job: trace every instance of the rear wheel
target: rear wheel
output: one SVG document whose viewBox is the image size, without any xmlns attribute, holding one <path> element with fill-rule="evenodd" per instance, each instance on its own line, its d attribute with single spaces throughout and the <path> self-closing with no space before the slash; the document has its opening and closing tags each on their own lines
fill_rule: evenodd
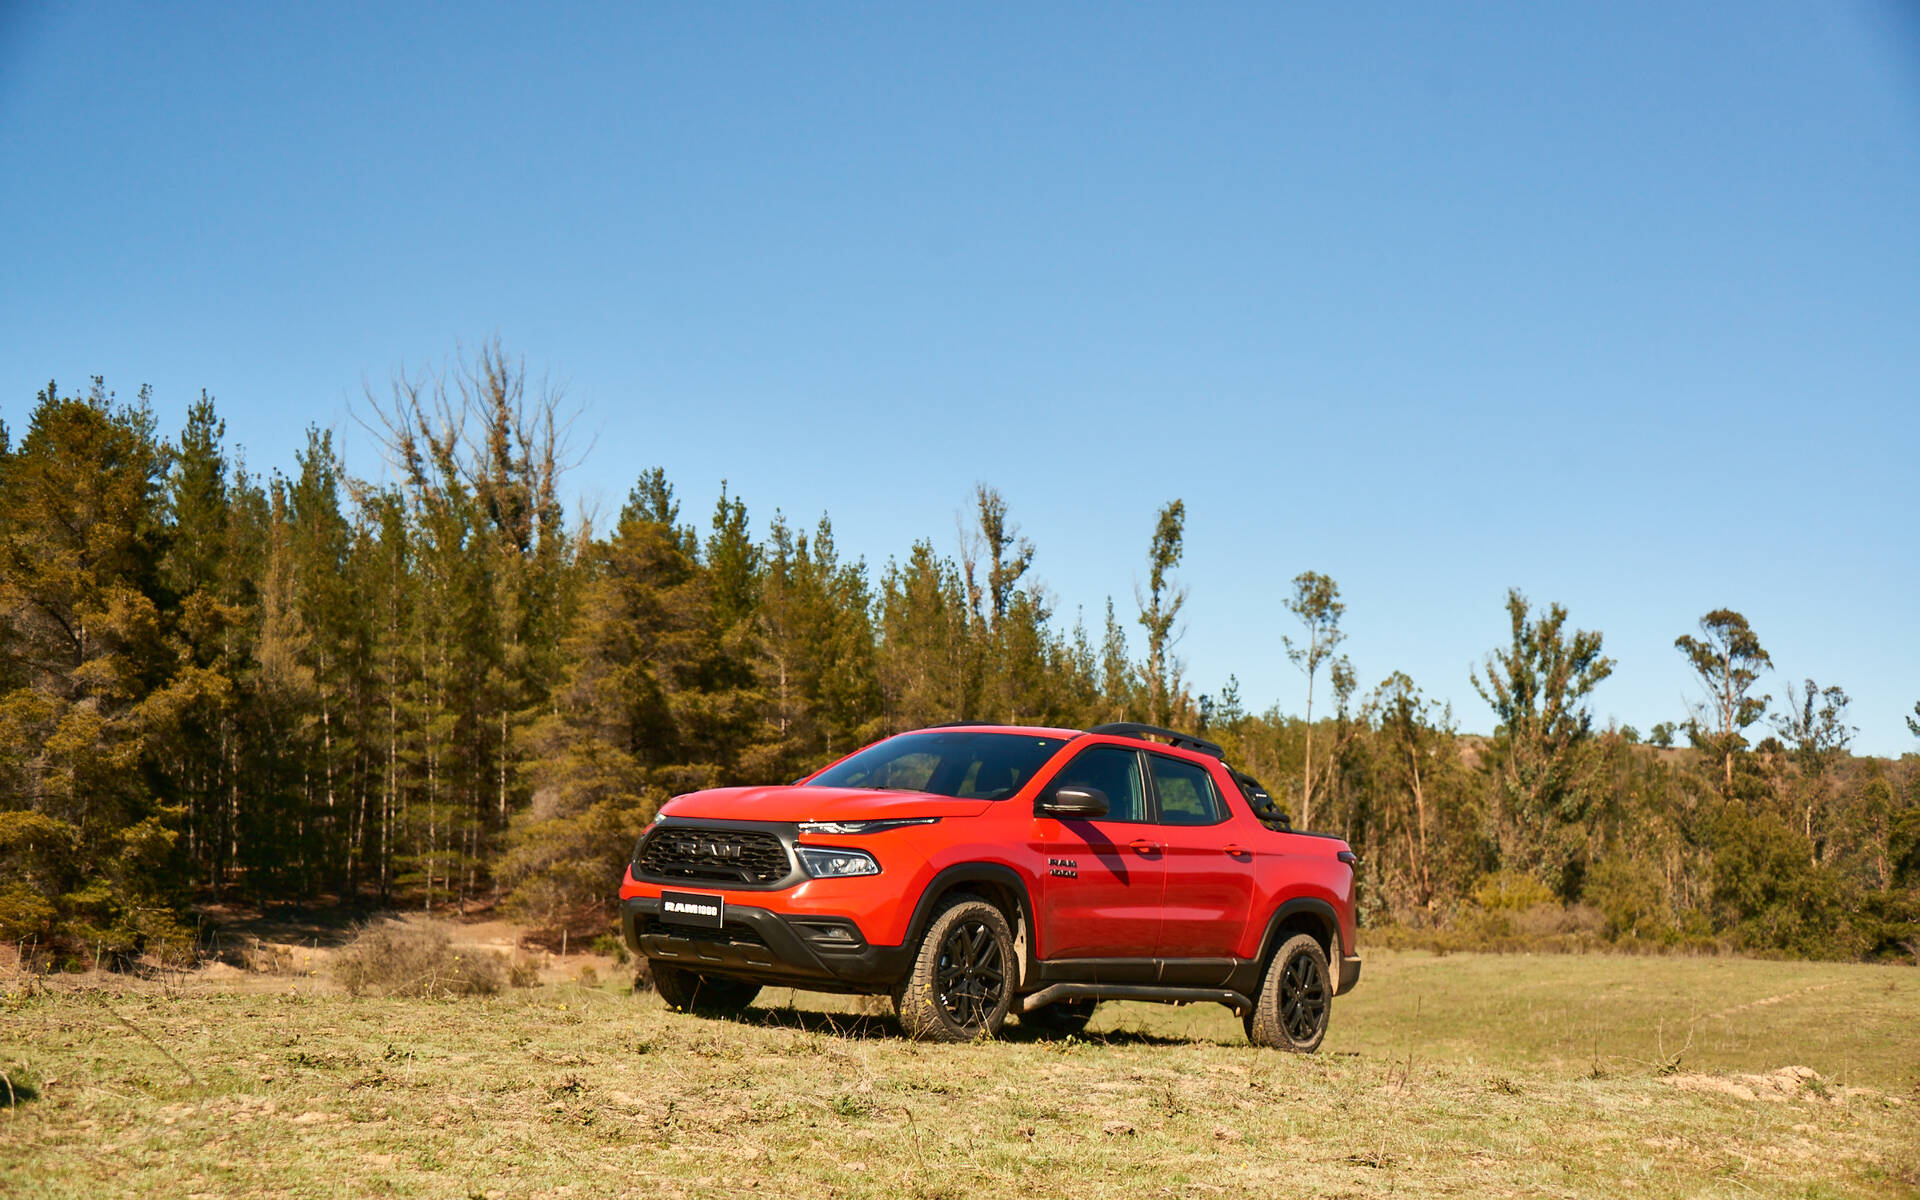
<svg viewBox="0 0 1920 1200">
<path fill-rule="evenodd" d="M 1099 1001 L 1090 998 L 1086 999 L 1060 1001 L 1020 1015 L 1019 1021 L 1021 1026 L 1035 1031 L 1043 1036 L 1056 1037 L 1076 1036 L 1082 1034 L 1094 1013 Z"/>
<path fill-rule="evenodd" d="M 722 977 L 704 975 L 686 968 L 653 962 L 651 970 L 655 990 L 668 1005 L 677 1011 L 712 1017 L 734 1016 L 744 1011 L 761 990 L 760 985 Z"/>
<path fill-rule="evenodd" d="M 962 895 L 943 902 L 924 932 L 912 969 L 896 1001 L 901 1025 L 910 1038 L 937 1041 L 962 1041 L 995 1036 L 1005 1021 L 1012 997 L 1013 938 L 1005 916 L 992 904 L 973 895 Z"/>
<path fill-rule="evenodd" d="M 1315 1052 L 1325 1035 L 1330 1018 L 1333 990 L 1326 954 L 1318 941 L 1308 934 L 1295 934 L 1280 945 L 1270 959 L 1254 1009 L 1243 1018 L 1247 1036 L 1253 1043 L 1301 1053 Z"/>
</svg>

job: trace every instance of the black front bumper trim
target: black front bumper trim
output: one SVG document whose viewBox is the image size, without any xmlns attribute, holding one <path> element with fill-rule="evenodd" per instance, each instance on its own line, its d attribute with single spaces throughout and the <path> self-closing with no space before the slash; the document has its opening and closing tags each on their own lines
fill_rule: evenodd
<svg viewBox="0 0 1920 1200">
<path fill-rule="evenodd" d="M 659 898 L 626 899 L 621 905 L 622 932 L 629 949 L 650 959 L 707 973 L 746 979 L 765 984 L 819 991 L 868 992 L 889 990 L 907 973 L 913 955 L 909 947 L 867 945 L 853 922 L 838 918 L 810 917 L 791 918 L 764 908 L 728 903 L 722 929 L 708 929 L 661 922 Z M 848 930 L 854 942 L 835 941 L 827 930 Z"/>
</svg>

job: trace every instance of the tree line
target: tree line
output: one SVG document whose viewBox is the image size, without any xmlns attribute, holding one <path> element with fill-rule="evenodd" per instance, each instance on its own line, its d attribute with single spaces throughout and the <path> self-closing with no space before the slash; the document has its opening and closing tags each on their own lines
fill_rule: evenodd
<svg viewBox="0 0 1920 1200">
<path fill-rule="evenodd" d="M 1096 629 L 1062 620 L 1033 570 L 1036 554 L 996 490 L 980 485 L 957 548 L 922 539 L 878 569 L 839 553 L 828 518 L 803 527 L 776 511 L 756 538 L 745 501 L 724 484 L 710 513 L 689 515 L 662 470 L 643 471 L 606 529 L 562 509 L 567 417 L 495 343 L 439 374 L 400 378 L 362 414 L 386 453 L 378 479 L 350 474 L 328 431 L 313 428 L 288 470 L 257 474 L 231 454 L 213 401 L 202 394 L 176 436 L 160 433 L 146 392 L 122 402 L 97 379 L 85 394 L 39 393 L 18 437 L 0 422 L 0 936 L 51 953 L 124 959 L 189 943 L 193 904 L 205 899 L 455 908 L 494 903 L 547 927 L 600 922 L 634 835 L 666 797 L 701 786 L 789 780 L 887 733 L 961 719 L 1076 727 L 1124 718 L 1203 731 L 1284 798 L 1297 825 L 1341 831 L 1360 853 L 1363 920 L 1376 927 L 1441 930 L 1501 919 L 1583 921 L 1618 942 L 1715 944 L 1816 956 L 1896 955 L 1920 942 L 1920 772 L 1912 755 L 1895 762 L 1852 755 L 1845 691 L 1807 681 L 1777 703 L 1759 690 L 1772 662 L 1738 612 L 1712 612 L 1675 644 L 1700 677 L 1702 705 L 1643 739 L 1632 729 L 1596 727 L 1588 698 L 1613 669 L 1599 633 L 1572 629 L 1565 609 L 1509 594 L 1510 637 L 1472 676 L 1500 722 L 1491 736 L 1470 735 L 1400 672 L 1363 693 L 1344 654 L 1339 585 L 1311 571 L 1294 580 L 1286 647 L 1305 684 L 1301 713 L 1245 711 L 1237 682 L 1197 695 L 1177 656 L 1185 508 L 1171 499 L 1147 533 L 1145 584 L 1124 618 L 1109 599 Z"/>
</svg>

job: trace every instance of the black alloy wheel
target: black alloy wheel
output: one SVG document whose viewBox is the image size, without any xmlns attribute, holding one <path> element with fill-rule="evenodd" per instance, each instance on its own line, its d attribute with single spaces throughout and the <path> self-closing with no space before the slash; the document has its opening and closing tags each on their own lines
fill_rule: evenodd
<svg viewBox="0 0 1920 1200">
<path fill-rule="evenodd" d="M 1243 1018 L 1248 1039 L 1256 1044 L 1309 1054 L 1321 1045 L 1330 1020 L 1333 991 L 1327 956 L 1320 943 L 1309 934 L 1295 934 L 1282 943 L 1271 957 L 1254 1009 Z"/>
<path fill-rule="evenodd" d="M 902 1028 L 912 1038 L 940 1041 L 962 1041 L 995 1036 L 1005 1021 L 1012 999 L 1015 966 L 1013 937 L 1006 917 L 996 906 L 976 894 L 963 893 L 944 900 L 923 932 L 913 967 L 894 996 Z"/>
<path fill-rule="evenodd" d="M 1290 1038 L 1301 1043 L 1313 1039 L 1326 1025 L 1331 1003 L 1326 972 L 1310 955 L 1302 953 L 1293 955 L 1286 963 L 1281 988 L 1282 1022 Z"/>
<path fill-rule="evenodd" d="M 950 1020 L 960 1027 L 983 1027 L 987 1015 L 1001 1004 L 1006 992 L 1006 963 L 992 932 L 981 918 L 954 923 L 942 941 L 936 973 L 938 1000 Z"/>
</svg>

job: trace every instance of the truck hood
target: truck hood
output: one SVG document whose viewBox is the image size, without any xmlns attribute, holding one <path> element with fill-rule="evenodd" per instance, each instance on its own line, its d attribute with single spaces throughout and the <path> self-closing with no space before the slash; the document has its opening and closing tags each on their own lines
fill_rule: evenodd
<svg viewBox="0 0 1920 1200">
<path fill-rule="evenodd" d="M 942 817 L 969 817 L 984 814 L 993 802 L 916 793 L 846 788 L 781 785 L 708 789 L 675 798 L 660 809 L 660 815 L 679 818 L 749 820 L 782 822 L 871 820 L 887 818 Z"/>
</svg>

